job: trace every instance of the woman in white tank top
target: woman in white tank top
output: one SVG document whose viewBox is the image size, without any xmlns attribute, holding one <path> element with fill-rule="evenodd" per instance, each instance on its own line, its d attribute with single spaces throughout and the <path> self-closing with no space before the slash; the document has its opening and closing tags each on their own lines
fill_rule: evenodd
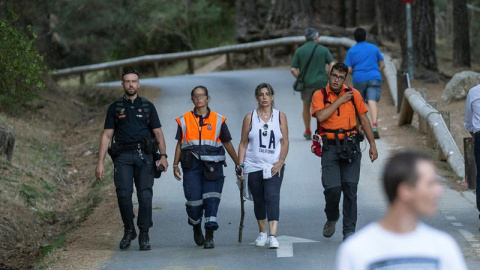
<svg viewBox="0 0 480 270">
<path fill-rule="evenodd" d="M 244 119 L 242 128 L 241 139 L 238 151 L 240 171 L 243 171 L 243 175 L 239 178 L 245 180 L 245 186 L 252 195 L 254 203 L 254 210 L 257 220 L 259 228 L 259 235 L 255 242 L 256 246 L 264 246 L 268 244 L 270 248 L 278 248 L 279 244 L 276 238 L 276 234 L 279 217 L 279 211 L 280 189 L 283 178 L 284 166 L 285 159 L 287 155 L 289 146 L 287 120 L 285 114 L 273 108 L 274 96 L 274 90 L 268 83 L 260 83 L 255 90 L 255 94 L 258 104 L 258 108 L 247 114 Z M 267 220 L 268 219 L 269 235 L 267 239 Z"/>
</svg>

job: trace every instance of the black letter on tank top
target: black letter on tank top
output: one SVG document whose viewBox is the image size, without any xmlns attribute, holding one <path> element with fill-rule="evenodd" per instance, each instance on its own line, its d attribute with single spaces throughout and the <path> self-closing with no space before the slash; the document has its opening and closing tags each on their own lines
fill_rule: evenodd
<svg viewBox="0 0 480 270">
<path fill-rule="evenodd" d="M 272 147 L 273 144 L 273 149 L 275 149 L 275 138 L 273 130 L 271 130 L 270 137 L 269 145 L 268 149 L 271 149 Z"/>
<path fill-rule="evenodd" d="M 259 129 L 259 144 L 260 148 L 266 148 L 266 145 L 263 145 L 262 142 L 262 131 L 263 130 Z"/>
</svg>

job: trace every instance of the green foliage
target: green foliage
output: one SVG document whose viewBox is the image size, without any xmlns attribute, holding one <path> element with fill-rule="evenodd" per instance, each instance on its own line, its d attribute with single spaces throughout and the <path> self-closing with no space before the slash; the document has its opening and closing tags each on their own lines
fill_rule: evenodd
<svg viewBox="0 0 480 270">
<path fill-rule="evenodd" d="M 226 0 L 187 0 L 175 1 L 159 0 L 155 1 L 145 0 L 130 1 L 116 0 L 105 1 L 89 0 L 59 0 L 50 6 L 52 12 L 60 19 L 56 30 L 65 38 L 70 48 L 70 52 L 66 57 L 67 66 L 73 66 L 115 60 L 143 55 L 175 52 L 212 47 L 222 44 L 232 44 L 235 34 L 235 19 L 234 2 Z"/>
<path fill-rule="evenodd" d="M 0 110 L 10 113 L 18 112 L 21 108 L 38 98 L 40 90 L 45 87 L 43 79 L 46 70 L 44 65 L 43 58 L 36 49 L 34 43 L 36 37 L 31 27 L 27 28 L 27 32 L 33 36 L 31 37 L 13 27 L 6 18 L 0 20 L 0 93 Z"/>
<path fill-rule="evenodd" d="M 43 194 L 35 187 L 27 185 L 22 183 L 20 186 L 20 196 L 31 206 L 35 207 L 39 199 L 43 198 Z"/>
<path fill-rule="evenodd" d="M 61 235 L 56 241 L 50 244 L 46 243 L 44 244 L 40 247 L 40 251 L 42 256 L 43 257 L 49 254 L 54 250 L 63 246 L 65 243 L 66 238 L 65 235 Z"/>
</svg>

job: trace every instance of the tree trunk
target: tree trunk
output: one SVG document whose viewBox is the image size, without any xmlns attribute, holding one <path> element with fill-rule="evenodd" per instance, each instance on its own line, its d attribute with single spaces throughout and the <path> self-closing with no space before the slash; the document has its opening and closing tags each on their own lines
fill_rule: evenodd
<svg viewBox="0 0 480 270">
<path fill-rule="evenodd" d="M 375 17 L 377 30 L 377 35 L 388 39 L 392 41 L 397 38 L 399 33 L 400 29 L 403 29 L 398 25 L 405 21 L 405 9 L 403 5 L 396 0 L 375 0 Z M 396 14 L 396 16 L 391 16 L 391 14 Z"/>
<path fill-rule="evenodd" d="M 435 44 L 436 38 L 435 27 L 434 0 L 423 0 L 419 1 L 415 1 L 412 6 L 412 26 L 414 50 L 415 65 L 431 71 L 438 71 L 438 66 L 435 49 Z"/>
<path fill-rule="evenodd" d="M 284 0 L 271 0 L 271 6 L 268 13 L 263 36 L 267 39 L 287 36 L 293 33 L 299 34 L 299 30 L 303 33 L 304 28 L 311 27 L 313 10 L 311 0 L 300 0 L 296 1 Z"/>
<path fill-rule="evenodd" d="M 261 39 L 261 29 L 257 12 L 256 1 L 254 0 L 235 0 L 236 20 L 236 38 L 237 42 L 242 43 L 256 41 Z"/>
<path fill-rule="evenodd" d="M 470 67 L 470 49 L 469 26 L 467 4 L 467 0 L 454 0 L 453 3 L 453 32 L 454 36 L 453 41 L 453 63 L 452 63 L 454 67 Z"/>
<path fill-rule="evenodd" d="M 375 2 L 371 0 L 356 0 L 358 9 L 357 14 L 357 21 L 359 25 L 369 25 L 374 23 L 376 17 Z"/>
<path fill-rule="evenodd" d="M 354 27 L 357 26 L 357 0 L 349 0 L 348 13 L 347 25 L 350 27 Z"/>
</svg>

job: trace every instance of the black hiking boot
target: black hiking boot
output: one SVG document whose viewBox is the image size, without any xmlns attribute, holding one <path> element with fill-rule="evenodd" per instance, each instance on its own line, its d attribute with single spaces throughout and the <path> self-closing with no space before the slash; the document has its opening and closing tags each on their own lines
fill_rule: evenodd
<svg viewBox="0 0 480 270">
<path fill-rule="evenodd" d="M 132 222 L 128 224 L 125 224 L 124 227 L 124 235 L 119 245 L 119 248 L 123 250 L 124 249 L 128 248 L 130 245 L 132 240 L 134 240 L 137 236 L 135 229 L 134 223 Z"/>
<path fill-rule="evenodd" d="M 214 244 L 213 237 L 214 230 L 210 228 L 207 228 L 206 231 L 205 239 L 204 244 L 204 249 L 210 249 L 214 248 Z"/>
<path fill-rule="evenodd" d="M 201 224 L 200 224 L 193 226 L 194 237 L 194 240 L 196 244 L 196 245 L 200 246 L 204 245 L 204 241 L 205 241 L 201 226 Z"/>
<path fill-rule="evenodd" d="M 140 250 L 142 251 L 151 250 L 151 245 L 150 247 L 149 239 L 148 230 L 141 230 L 139 236 L 139 242 Z"/>
</svg>

